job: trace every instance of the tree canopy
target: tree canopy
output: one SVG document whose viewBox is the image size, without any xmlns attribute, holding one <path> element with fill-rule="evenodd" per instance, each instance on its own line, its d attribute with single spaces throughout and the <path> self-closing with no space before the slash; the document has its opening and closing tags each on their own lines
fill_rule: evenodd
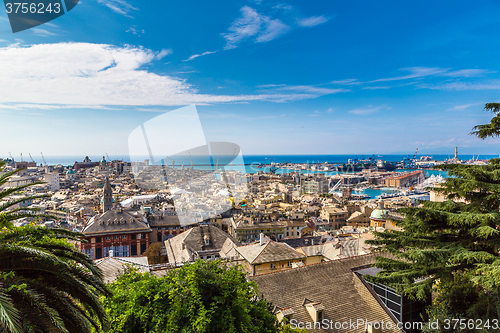
<svg viewBox="0 0 500 333">
<path fill-rule="evenodd" d="M 14 205 L 22 201 L 41 197 L 37 196 L 8 201 L 0 207 L 0 332 L 15 333 L 47 332 L 76 333 L 84 333 L 107 326 L 105 311 L 98 296 L 109 294 L 102 280 L 102 274 L 90 259 L 75 248 L 74 243 L 81 240 L 82 234 L 60 229 L 50 229 L 36 226 L 14 227 L 12 221 L 36 213 L 37 210 L 23 207 L 11 209 Z M 9 195 L 34 184 L 1 190 L 0 199 L 4 198 L 8 200 Z M 0 175 L 0 185 L 4 184 L 16 171 Z M 4 163 L 0 163 L 0 170 Z"/>
<path fill-rule="evenodd" d="M 113 295 L 103 300 L 110 321 L 112 333 L 169 332 L 217 333 L 222 332 L 278 332 L 278 328 L 271 304 L 259 297 L 256 283 L 247 281 L 245 272 L 239 267 L 231 266 L 225 261 L 207 261 L 199 260 L 194 263 L 185 265 L 178 269 L 173 270 L 167 275 L 159 278 L 147 273 L 127 272 L 110 285 Z"/>
<path fill-rule="evenodd" d="M 395 258 L 378 257 L 375 266 L 383 269 L 373 281 L 390 285 L 405 292 L 409 296 L 422 299 L 432 291 L 437 292 L 437 296 L 429 312 L 432 318 L 500 319 L 500 159 L 491 159 L 487 165 L 468 165 L 456 164 L 440 165 L 439 168 L 448 172 L 448 177 L 445 183 L 433 190 L 446 196 L 448 200 L 443 202 L 422 201 L 422 206 L 405 208 L 399 210 L 406 218 L 395 222 L 403 231 L 394 231 L 376 232 L 376 239 L 369 243 L 381 246 L 381 250 L 390 252 Z M 490 124 L 475 126 L 475 133 L 481 138 L 500 134 L 500 119 L 497 115 Z M 485 109 L 500 112 L 500 104 L 487 104 Z"/>
</svg>

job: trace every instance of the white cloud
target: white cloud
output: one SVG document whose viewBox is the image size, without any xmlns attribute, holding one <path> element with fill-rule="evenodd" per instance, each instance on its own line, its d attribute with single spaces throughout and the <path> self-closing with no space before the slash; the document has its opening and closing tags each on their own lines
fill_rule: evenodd
<svg viewBox="0 0 500 333">
<path fill-rule="evenodd" d="M 381 90 L 393 88 L 393 86 L 367 86 L 362 88 L 364 90 Z"/>
<path fill-rule="evenodd" d="M 484 82 L 449 82 L 437 84 L 436 85 L 422 84 L 417 87 L 421 88 L 425 88 L 435 90 L 455 91 L 478 90 L 500 90 L 500 80 L 491 80 Z"/>
<path fill-rule="evenodd" d="M 158 60 L 159 60 L 173 53 L 172 49 L 163 49 L 158 53 L 156 54 L 155 59 Z"/>
<path fill-rule="evenodd" d="M 449 69 L 438 68 L 418 67 L 412 67 L 408 68 L 403 68 L 399 70 L 405 71 L 409 71 L 411 73 L 407 75 L 390 78 L 386 78 L 374 80 L 368 83 L 379 82 L 392 81 L 409 79 L 414 78 L 418 78 L 440 74 L 446 73 Z"/>
<path fill-rule="evenodd" d="M 264 18 L 265 25 L 266 27 L 264 31 L 256 38 L 255 42 L 259 43 L 263 42 L 267 42 L 272 40 L 284 34 L 290 30 L 290 27 L 277 19 L 273 20 L 267 19 L 269 18 Z"/>
<path fill-rule="evenodd" d="M 14 46 L 0 48 L 0 62 L 2 66 L 0 73 L 0 103 L 12 105 L 19 104 L 36 104 L 97 107 L 108 106 L 147 106 L 154 105 L 173 106 L 195 104 L 259 101 L 284 102 L 318 97 L 322 94 L 335 92 L 319 88 L 304 86 L 289 87 L 278 91 L 268 91 L 264 94 L 248 95 L 217 95 L 201 94 L 185 80 L 164 75 L 160 75 L 147 71 L 143 66 L 153 61 L 159 53 L 144 48 L 130 47 L 119 47 L 103 44 L 75 43 L 59 43 L 55 44 L 41 44 L 24 47 Z"/>
<path fill-rule="evenodd" d="M 480 69 L 464 69 L 460 70 L 452 71 L 448 68 L 443 68 L 415 67 L 401 68 L 400 70 L 410 72 L 410 74 L 396 77 L 379 79 L 371 81 L 369 83 L 390 81 L 403 80 L 415 78 L 420 78 L 432 76 L 459 77 L 474 77 L 482 75 L 488 73 L 492 73 L 492 71 Z"/>
<path fill-rule="evenodd" d="M 312 27 L 328 22 L 326 21 L 330 20 L 322 15 L 320 16 L 314 16 L 307 18 L 301 19 L 298 21 L 298 25 L 304 27 Z"/>
<path fill-rule="evenodd" d="M 291 28 L 278 19 L 272 19 L 259 13 L 251 7 L 245 6 L 240 9 L 242 16 L 233 22 L 231 26 L 228 28 L 229 32 L 221 35 L 226 39 L 226 44 L 224 48 L 225 50 L 236 48 L 239 43 L 251 37 L 256 37 L 255 41 L 257 43 L 270 41 L 286 33 Z"/>
<path fill-rule="evenodd" d="M 359 85 L 363 83 L 361 82 L 360 82 L 356 79 L 345 79 L 343 80 L 338 80 L 329 82 L 332 84 L 341 85 Z"/>
<path fill-rule="evenodd" d="M 112 10 L 117 13 L 125 16 L 130 17 L 129 13 L 134 10 L 138 10 L 138 8 L 134 7 L 129 3 L 125 0 L 96 0 L 100 3 L 106 6 Z"/>
<path fill-rule="evenodd" d="M 485 103 L 470 103 L 472 104 L 456 105 L 453 107 L 446 110 L 448 111 L 461 111 L 473 106 L 482 105 Z"/>
<path fill-rule="evenodd" d="M 358 115 L 369 115 L 377 112 L 383 109 L 389 109 L 388 107 L 384 106 L 385 105 L 375 107 L 370 105 L 369 106 L 365 108 L 362 108 L 354 109 L 347 112 Z"/>
<path fill-rule="evenodd" d="M 57 34 L 48 31 L 44 29 L 36 28 L 31 28 L 32 32 L 38 35 L 45 36 L 54 36 Z"/>
<path fill-rule="evenodd" d="M 204 52 L 200 54 L 196 54 L 192 55 L 187 59 L 181 61 L 190 61 L 196 58 L 207 55 L 216 53 L 218 51 L 206 51 L 208 52 Z"/>
<path fill-rule="evenodd" d="M 298 93 L 302 93 L 311 94 L 319 96 L 337 93 L 342 92 L 348 92 L 352 90 L 341 88 L 324 88 L 315 86 L 305 85 L 297 85 L 293 86 L 281 85 L 269 84 L 267 85 L 263 85 L 257 86 L 258 88 L 267 89 L 267 91 L 293 91 Z"/>
<path fill-rule="evenodd" d="M 443 76 L 454 77 L 474 77 L 489 73 L 495 73 L 492 71 L 480 69 L 464 69 L 460 70 L 452 71 L 442 74 Z"/>
<path fill-rule="evenodd" d="M 260 31 L 262 23 L 262 19 L 261 15 L 251 8 L 247 6 L 240 9 L 242 17 L 233 22 L 233 24 L 227 29 L 231 32 L 222 35 L 226 40 L 226 44 L 225 49 L 229 49 L 236 48 L 238 43 L 250 37 L 256 35 Z"/>
<path fill-rule="evenodd" d="M 130 32 L 140 37 L 140 35 L 144 34 L 145 32 L 145 30 L 143 29 L 139 29 L 137 25 L 133 25 L 127 30 L 126 31 L 126 32 Z"/>
</svg>

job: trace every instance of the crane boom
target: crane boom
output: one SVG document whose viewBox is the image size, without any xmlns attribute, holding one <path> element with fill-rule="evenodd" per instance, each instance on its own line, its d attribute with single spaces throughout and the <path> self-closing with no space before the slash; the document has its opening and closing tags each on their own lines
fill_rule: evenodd
<svg viewBox="0 0 500 333">
<path fill-rule="evenodd" d="M 47 164 L 45 160 L 42 151 L 41 153 L 42 159 L 44 163 L 45 167 Z"/>
<path fill-rule="evenodd" d="M 35 162 L 30 153 L 29 154 L 30 158 L 32 161 L 33 162 Z"/>
<path fill-rule="evenodd" d="M 167 156 L 166 156 L 172 163 L 172 167 L 176 166 L 175 165 L 175 161 L 171 159 Z"/>
<path fill-rule="evenodd" d="M 194 166 L 190 152 L 189 151 L 189 155 L 191 163 L 192 169 L 194 169 Z"/>
<path fill-rule="evenodd" d="M 214 174 L 218 173 L 217 172 L 218 164 L 219 160 L 217 158 L 216 166 L 215 167 Z"/>
<path fill-rule="evenodd" d="M 13 157 L 11 153 L 9 152 L 10 157 L 12 161 L 13 164 L 15 162 Z"/>
</svg>

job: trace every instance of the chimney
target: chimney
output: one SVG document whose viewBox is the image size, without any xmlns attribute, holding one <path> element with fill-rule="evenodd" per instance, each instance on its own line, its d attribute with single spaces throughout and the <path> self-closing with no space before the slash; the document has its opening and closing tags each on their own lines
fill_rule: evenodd
<svg viewBox="0 0 500 333">
<path fill-rule="evenodd" d="M 264 233 L 260 233 L 259 236 L 260 245 L 264 245 Z"/>
<path fill-rule="evenodd" d="M 113 250 L 109 250 L 109 257 L 113 257 Z"/>
</svg>

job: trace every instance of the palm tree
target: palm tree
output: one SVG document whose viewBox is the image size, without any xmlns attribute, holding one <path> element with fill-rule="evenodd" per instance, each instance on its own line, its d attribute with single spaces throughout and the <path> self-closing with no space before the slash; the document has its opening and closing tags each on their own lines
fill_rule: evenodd
<svg viewBox="0 0 500 333">
<path fill-rule="evenodd" d="M 11 222 L 26 216 L 31 216 L 37 209 L 23 208 L 7 209 L 22 201 L 43 197 L 39 195 L 7 202 L 0 207 L 0 333 L 42 332 L 53 333 L 86 333 L 94 330 L 98 332 L 107 325 L 106 315 L 99 297 L 110 294 L 103 282 L 101 272 L 93 263 L 91 259 L 76 249 L 75 243 L 82 240 L 82 234 L 60 229 L 52 229 L 34 226 L 14 227 Z M 0 200 L 5 199 L 12 194 L 38 183 L 34 183 L 0 191 Z M 4 185 L 17 170 L 0 175 L 0 186 Z M 4 162 L 0 162 L 0 172 L 4 169 Z"/>
</svg>

